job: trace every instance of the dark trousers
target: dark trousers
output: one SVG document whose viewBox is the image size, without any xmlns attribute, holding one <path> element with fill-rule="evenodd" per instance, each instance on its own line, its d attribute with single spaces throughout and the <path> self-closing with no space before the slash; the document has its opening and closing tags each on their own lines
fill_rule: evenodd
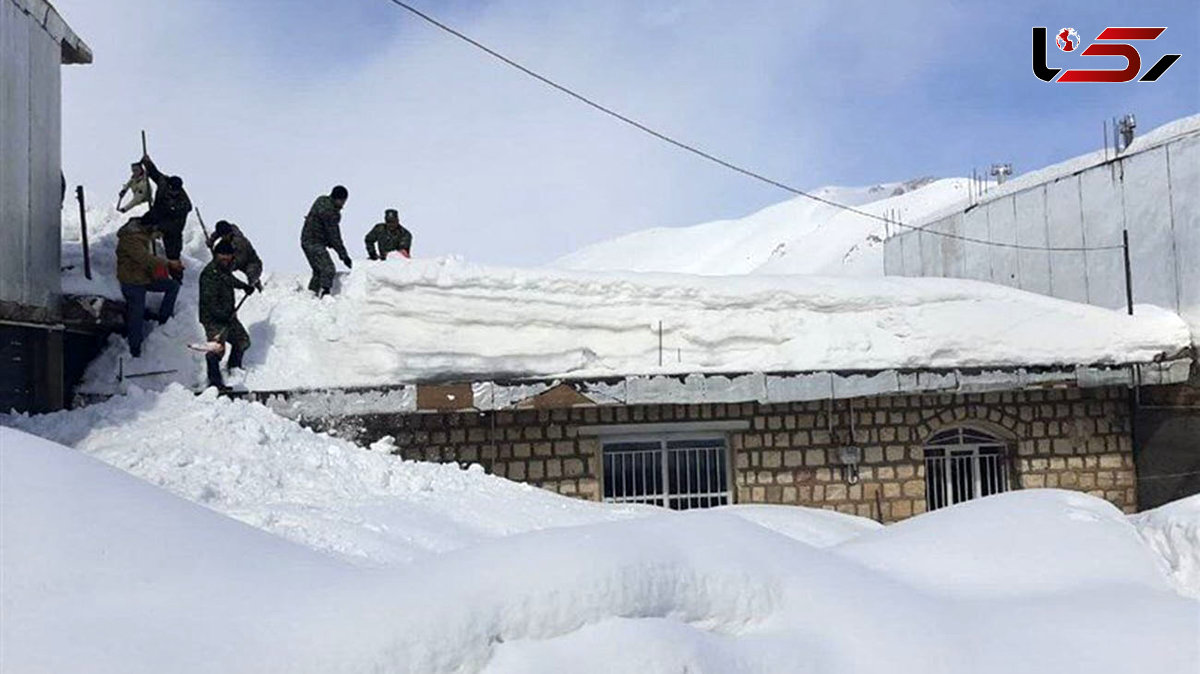
<svg viewBox="0 0 1200 674">
<path fill-rule="evenodd" d="M 175 224 L 161 227 L 162 237 L 165 255 L 168 260 L 180 260 L 181 258 L 183 243 L 183 226 L 181 222 L 177 227 Z M 172 278 L 178 282 L 182 282 L 183 276 L 183 269 L 172 269 L 170 272 Z"/>
<path fill-rule="evenodd" d="M 173 316 L 174 307 L 181 285 L 172 279 L 153 280 L 149 285 L 137 285 L 121 284 L 122 294 L 126 303 L 126 323 L 127 337 L 131 354 L 135 358 L 140 357 L 142 344 L 145 336 L 146 296 L 148 292 L 164 293 L 157 316 L 158 322 L 163 323 Z"/>
<path fill-rule="evenodd" d="M 307 289 L 318 294 L 326 294 L 331 291 L 336 272 L 335 267 L 326 247 L 322 245 L 303 244 L 302 249 L 312 269 L 312 275 Z"/>
<path fill-rule="evenodd" d="M 222 341 L 229 352 L 228 369 L 242 368 L 244 355 L 250 346 L 251 342 L 247 331 L 238 319 L 234 318 L 231 323 L 224 325 L 204 325 L 207 338 L 211 341 Z M 224 384 L 220 369 L 220 364 L 224 355 L 223 351 L 206 354 L 206 364 L 207 376 L 209 385 L 221 388 Z"/>
</svg>

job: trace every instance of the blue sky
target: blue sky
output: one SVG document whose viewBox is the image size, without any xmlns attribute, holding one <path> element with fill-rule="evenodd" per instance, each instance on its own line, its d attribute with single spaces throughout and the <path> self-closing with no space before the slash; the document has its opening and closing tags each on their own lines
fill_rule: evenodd
<svg viewBox="0 0 1200 674">
<path fill-rule="evenodd" d="M 182 174 L 207 220 L 232 219 L 249 231 L 272 268 L 297 271 L 303 264 L 297 242 L 300 221 L 314 197 L 341 181 L 352 191 L 343 226 L 352 254 L 361 255 L 361 237 L 387 207 L 396 206 L 415 235 L 418 256 L 459 254 L 473 261 L 518 265 L 541 264 L 589 242 L 652 226 L 678 226 L 745 214 L 789 196 L 662 145 L 488 59 L 382 0 L 108 0 L 57 0 L 58 9 L 97 52 L 94 66 L 68 69 L 64 82 L 64 162 L 68 178 L 102 196 L 115 192 L 137 150 L 138 129 L 150 131 L 152 153 L 167 170 Z M 1142 131 L 1200 110 L 1200 3 L 1183 1 L 1018 3 L 785 1 L 577 2 L 494 0 L 413 3 L 543 73 L 670 134 L 800 187 L 864 185 L 923 176 L 956 176 L 1001 160 L 1024 172 L 1100 147 L 1102 119 L 1134 111 Z M 1164 52 L 1184 54 L 1159 82 L 1115 85 L 1045 84 L 1030 73 L 1030 30 L 1032 26 L 1075 27 L 1087 42 L 1108 25 L 1168 26 L 1160 40 L 1140 45 L 1146 68 Z M 1082 57 L 1050 49 L 1052 66 L 1083 66 Z M 1121 65 L 1096 57 L 1094 68 Z"/>
</svg>

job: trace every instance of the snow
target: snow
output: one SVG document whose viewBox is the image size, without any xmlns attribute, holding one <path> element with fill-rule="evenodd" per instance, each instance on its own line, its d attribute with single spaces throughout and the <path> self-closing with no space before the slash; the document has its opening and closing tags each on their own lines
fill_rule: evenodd
<svg viewBox="0 0 1200 674">
<path fill-rule="evenodd" d="M 198 397 L 176 385 L 159 394 L 134 389 L 130 394 L 76 410 L 37 416 L 0 416 L 4 423 L 73 447 L 176 494 L 293 541 L 367 565 L 394 564 L 476 543 L 483 539 L 549 527 L 566 526 L 639 516 L 643 507 L 612 508 L 560 497 L 544 490 L 486 475 L 478 465 L 464 470 L 453 464 L 407 462 L 388 453 L 388 442 L 377 443 L 370 452 L 350 442 L 310 431 L 258 404 L 215 397 L 215 390 Z"/>
<path fill-rule="evenodd" d="M 1052 182 L 1102 164 L 1114 158 L 1114 151 L 1110 148 L 1097 150 L 1050 166 L 1021 174 L 998 186 L 991 186 L 979 203 L 986 203 L 1008 196 L 1037 185 Z M 1200 132 L 1200 113 L 1169 122 L 1136 137 L 1130 145 L 1121 154 L 1125 156 L 1151 149 L 1179 136 Z M 915 219 L 910 223 L 918 227 L 943 218 L 957 211 L 961 211 L 966 204 L 949 202 L 940 208 L 928 211 L 923 217 Z"/>
<path fill-rule="evenodd" d="M 239 314 L 252 339 L 245 379 L 233 381 L 256 391 L 396 385 L 434 378 L 480 379 L 626 376 L 644 374 L 732 373 L 1119 364 L 1172 357 L 1191 343 L 1186 327 L 1174 313 L 1140 306 L 1136 322 L 1117 312 L 976 282 L 944 279 L 836 278 L 791 275 L 723 277 L 482 267 L 453 259 L 374 262 L 360 261 L 353 272 L 340 277 L 335 296 L 318 300 L 305 291 L 303 277 L 269 276 L 265 292 L 249 298 Z M 170 370 L 166 375 L 132 379 L 139 387 L 160 389 L 174 381 L 192 388 L 203 384 L 203 357 L 185 346 L 204 339 L 196 317 L 195 276 L 204 245 L 194 229 L 188 246 L 190 275 L 181 295 L 177 317 L 147 337 L 142 359 L 130 361 L 124 341 L 114 335 L 107 350 L 88 369 L 80 392 L 109 394 L 120 390 L 118 376 Z M 663 366 L 659 367 L 659 321 L 663 331 Z"/>
<path fill-rule="evenodd" d="M 623 270 L 715 275 L 768 274 L 813 274 L 839 276 L 883 276 L 883 241 L 892 229 L 881 221 L 802 197 L 797 197 L 737 220 L 724 220 L 687 227 L 657 228 L 637 232 L 585 247 L 554 262 L 553 267 L 578 270 Z M 908 225 L 934 211 L 966 199 L 968 181 L 964 179 L 924 180 L 900 184 L 879 185 L 868 188 L 823 187 L 813 194 L 879 216 L 888 215 Z"/>
<path fill-rule="evenodd" d="M 1200 494 L 1172 502 L 1149 511 L 1132 516 L 1132 520 L 1145 540 L 1161 557 L 1180 591 L 1185 594 L 1200 599 Z"/>
<path fill-rule="evenodd" d="M 1200 603 L 1169 591 L 1169 578 L 1136 532 L 1098 498 L 1058 491 L 1024 492 L 948 509 L 884 529 L 831 518 L 825 541 L 861 528 L 838 546 L 820 548 L 749 520 L 764 516 L 795 531 L 822 526 L 804 510 L 663 512 L 490 538 L 447 552 L 371 568 L 271 536 L 154 487 L 88 456 L 87 421 L 97 423 L 96 435 L 159 430 L 151 402 L 180 393 L 134 395 L 119 426 L 60 416 L 38 430 L 66 427 L 84 451 L 73 450 L 0 426 L 3 613 L 0 636 L 6 671 L 171 672 L 678 672 L 682 671 L 934 674 L 954 672 L 1102 673 L 1195 671 L 1200 664 Z M 290 463 L 282 454 L 297 438 L 283 435 L 261 445 L 263 460 L 337 483 L 362 467 L 336 460 L 323 468 Z M 193 464 L 224 461 L 231 445 L 259 429 L 235 424 Z M 521 504 L 531 493 L 511 488 L 492 507 L 521 519 Z M 250 405 L 199 398 L 192 405 L 258 415 Z M 129 436 L 124 440 L 169 452 L 176 435 L 157 442 Z M 244 464 L 205 472 L 236 474 Z M 139 447 L 127 452 L 153 462 Z M 116 441 L 103 454 L 120 452 Z"/>
</svg>

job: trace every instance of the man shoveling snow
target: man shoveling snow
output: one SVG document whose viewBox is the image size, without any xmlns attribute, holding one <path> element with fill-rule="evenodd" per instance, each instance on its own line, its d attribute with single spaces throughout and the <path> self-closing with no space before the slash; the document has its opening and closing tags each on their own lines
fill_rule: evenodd
<svg viewBox="0 0 1200 674">
<path fill-rule="evenodd" d="M 255 287 L 236 278 L 232 273 L 236 250 L 229 241 L 221 240 L 213 249 L 214 258 L 202 271 L 199 282 L 199 319 L 210 343 L 199 347 L 206 352 L 208 385 L 224 390 L 228 389 L 221 374 L 220 365 L 228 343 L 230 353 L 227 367 L 228 371 L 241 370 L 244 355 L 251 343 L 248 333 L 237 317 L 237 309 L 241 306 L 234 303 L 234 290 L 239 289 L 246 293 L 244 299 L 254 292 Z"/>
</svg>

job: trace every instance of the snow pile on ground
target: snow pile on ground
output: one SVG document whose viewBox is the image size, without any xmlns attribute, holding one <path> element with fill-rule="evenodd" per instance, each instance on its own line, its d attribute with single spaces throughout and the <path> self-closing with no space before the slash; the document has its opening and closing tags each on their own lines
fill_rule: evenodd
<svg viewBox="0 0 1200 674">
<path fill-rule="evenodd" d="M 678 513 L 513 535 L 395 567 L 367 569 L 278 539 L 196 506 L 78 453 L 7 428 L 0 428 L 0 520 L 4 533 L 0 637 L 6 671 L 170 672 L 679 672 L 683 671 L 938 674 L 1186 672 L 1200 667 L 1200 612 L 1195 601 L 1174 594 L 1151 552 L 1109 503 L 1063 492 L 1018 492 L 988 500 L 985 508 L 952 508 L 914 521 L 925 525 L 866 532 L 840 548 L 819 549 L 722 511 Z M 1003 530 L 1035 532 L 1009 543 L 1000 561 L 989 559 L 998 547 L 983 543 L 999 519 Z M 947 558 L 922 540 L 934 530 L 960 547 Z M 910 568 L 925 567 L 921 578 L 888 567 L 896 555 Z M 1052 562 L 1085 560 L 1085 570 Z M 1037 582 L 1012 582 L 1033 571 Z M 924 579 L 940 577 L 934 593 Z"/>
<path fill-rule="evenodd" d="M 571 499 L 485 474 L 478 465 L 464 470 L 455 465 L 404 461 L 386 452 L 386 444 L 371 452 L 347 441 L 312 432 L 258 404 L 215 397 L 215 389 L 199 397 L 175 385 L 161 394 L 134 390 L 130 394 L 84 408 L 39 416 L 0 416 L 0 422 L 73 447 L 179 495 L 296 542 L 368 564 L 392 564 L 477 543 L 483 539 L 549 527 L 566 526 L 639 516 L 644 507 L 608 507 Z"/>
<path fill-rule="evenodd" d="M 881 221 L 800 196 L 737 220 L 724 220 L 687 227 L 661 227 L 637 232 L 588 246 L 551 263 L 555 267 L 580 270 L 624 270 L 712 275 L 758 274 L 799 274 L 883 276 L 883 243 L 890 229 Z M 966 201 L 968 181 L 964 179 L 921 180 L 863 188 L 827 187 L 814 191 L 817 196 L 879 216 L 891 215 L 908 225 L 952 204 Z"/>
<path fill-rule="evenodd" d="M 1108 364 L 1149 361 L 1177 353 L 1191 344 L 1186 325 L 1173 313 L 1147 306 L 1139 309 L 1138 321 L 1118 312 L 977 282 L 940 279 L 862 279 L 785 276 L 702 277 L 678 275 L 506 269 L 475 266 L 453 260 L 397 261 L 359 263 L 351 274 L 341 276 L 336 296 L 318 300 L 303 289 L 303 278 L 271 279 L 266 292 L 249 298 L 239 314 L 254 343 L 247 356 L 246 387 L 258 390 L 388 385 L 435 377 L 611 376 L 665 373 L 723 373 Z M 83 392 L 110 393 L 118 390 L 118 374 L 171 371 L 163 376 L 136 379 L 139 386 L 157 389 L 174 380 L 192 388 L 203 383 L 203 358 L 185 345 L 203 338 L 193 309 L 195 282 L 190 282 L 179 317 L 148 337 L 141 360 L 130 363 L 124 341 L 116 337 L 85 374 Z M 660 366 L 658 322 L 662 323 L 664 366 Z"/>
<path fill-rule="evenodd" d="M 1200 599 L 1200 494 L 1170 503 L 1152 510 L 1130 517 L 1149 546 L 1161 555 L 1181 592 Z"/>
</svg>

